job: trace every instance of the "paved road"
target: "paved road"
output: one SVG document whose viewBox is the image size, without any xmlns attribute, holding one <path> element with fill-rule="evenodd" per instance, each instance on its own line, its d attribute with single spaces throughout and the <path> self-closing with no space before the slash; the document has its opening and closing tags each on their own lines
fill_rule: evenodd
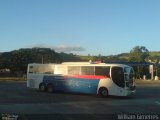
<svg viewBox="0 0 160 120">
<path fill-rule="evenodd" d="M 144 114 L 151 115 L 149 114 L 155 115 L 160 114 L 160 84 L 156 82 L 157 83 L 148 83 L 142 84 L 142 83 L 137 85 L 137 94 L 134 96 L 129 98 L 123 97 L 115 97 L 111 96 L 107 98 L 102 98 L 98 96 L 94 95 L 79 94 L 57 93 L 52 93 L 54 94 L 40 92 L 36 90 L 27 88 L 25 82 L 0 82 L 0 113 L 16 114 L 20 115 L 28 120 L 37 119 L 48 119 L 52 118 L 59 119 L 66 118 L 64 119 L 69 120 L 73 118 L 92 119 L 96 120 L 97 119 L 102 119 L 107 117 L 111 119 L 117 119 L 118 115 L 125 114 L 129 115 L 132 114 Z M 157 117 L 160 119 L 160 116 Z"/>
</svg>

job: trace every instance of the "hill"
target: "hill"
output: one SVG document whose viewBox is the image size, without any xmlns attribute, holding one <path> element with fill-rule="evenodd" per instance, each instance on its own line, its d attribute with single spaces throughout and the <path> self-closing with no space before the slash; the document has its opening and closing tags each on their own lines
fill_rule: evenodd
<svg viewBox="0 0 160 120">
<path fill-rule="evenodd" d="M 128 61 L 130 57 L 130 53 L 124 53 L 116 55 L 104 56 L 101 55 L 95 56 L 88 55 L 88 56 L 75 55 L 71 53 L 70 54 L 64 53 L 58 53 L 53 50 L 54 49 L 46 48 L 25 48 L 17 50 L 16 50 L 9 52 L 4 52 L 0 54 L 0 69 L 4 69 L 7 68 L 11 70 L 12 72 L 15 71 L 19 71 L 26 72 L 27 66 L 30 63 L 59 63 L 69 61 L 87 61 L 91 60 L 94 61 L 98 60 L 102 60 L 105 62 L 126 62 Z M 160 52 L 158 51 L 148 53 L 150 54 L 150 58 L 154 60 L 156 59 L 160 59 Z"/>
<path fill-rule="evenodd" d="M 153 52 L 149 52 L 150 56 L 151 57 L 155 57 L 156 59 L 156 57 L 159 58 L 160 58 L 160 51 L 151 51 Z"/>
<path fill-rule="evenodd" d="M 60 62 L 62 61 L 61 57 L 57 53 L 52 50 L 48 48 L 33 48 L 29 49 L 31 48 L 25 48 L 27 49 L 22 49 L 16 50 L 9 52 L 5 52 L 0 55 L 0 67 L 1 69 L 8 68 L 12 71 L 26 71 L 26 66 L 27 68 L 28 63 L 48 63 L 55 62 L 59 61 Z"/>
</svg>

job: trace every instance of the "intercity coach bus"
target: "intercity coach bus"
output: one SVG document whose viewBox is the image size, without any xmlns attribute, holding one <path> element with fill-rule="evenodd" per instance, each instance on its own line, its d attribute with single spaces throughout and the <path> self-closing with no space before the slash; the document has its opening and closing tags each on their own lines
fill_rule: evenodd
<svg viewBox="0 0 160 120">
<path fill-rule="evenodd" d="M 65 62 L 61 64 L 28 64 L 27 77 L 27 87 L 39 89 L 41 91 L 53 92 L 56 91 L 71 92 L 78 93 L 97 94 L 102 96 L 105 97 L 109 95 L 120 96 L 129 96 L 135 94 L 136 90 L 136 88 L 134 78 L 134 71 L 132 67 L 122 64 L 110 64 L 104 63 L 84 62 Z"/>
</svg>

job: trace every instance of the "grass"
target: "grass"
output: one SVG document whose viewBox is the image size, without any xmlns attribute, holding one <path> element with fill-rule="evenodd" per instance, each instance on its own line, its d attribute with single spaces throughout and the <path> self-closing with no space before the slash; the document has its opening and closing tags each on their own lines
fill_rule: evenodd
<svg viewBox="0 0 160 120">
<path fill-rule="evenodd" d="M 160 56 L 160 51 L 153 51 L 148 54 L 151 54 L 149 55 L 153 57 L 156 56 Z"/>
<path fill-rule="evenodd" d="M 0 81 L 26 81 L 26 78 L 24 77 L 0 77 Z"/>
</svg>

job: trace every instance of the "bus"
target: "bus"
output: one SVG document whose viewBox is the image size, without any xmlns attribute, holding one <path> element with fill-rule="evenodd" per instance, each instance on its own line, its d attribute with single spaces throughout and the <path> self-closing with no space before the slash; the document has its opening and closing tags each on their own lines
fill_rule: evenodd
<svg viewBox="0 0 160 120">
<path fill-rule="evenodd" d="M 44 91 L 50 92 L 51 93 L 56 91 L 71 92 L 78 93 L 97 94 L 103 97 L 107 97 L 108 95 L 119 96 L 127 96 L 134 95 L 136 92 L 136 87 L 134 77 L 134 72 L 133 68 L 127 65 L 121 64 L 113 64 L 89 62 L 63 62 L 65 63 L 57 64 L 28 64 L 27 75 L 27 87 L 32 88 L 38 89 L 43 92 Z"/>
</svg>

